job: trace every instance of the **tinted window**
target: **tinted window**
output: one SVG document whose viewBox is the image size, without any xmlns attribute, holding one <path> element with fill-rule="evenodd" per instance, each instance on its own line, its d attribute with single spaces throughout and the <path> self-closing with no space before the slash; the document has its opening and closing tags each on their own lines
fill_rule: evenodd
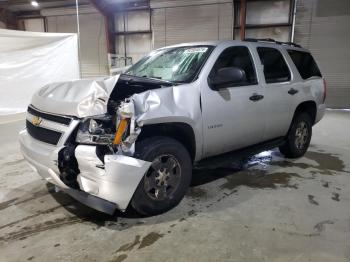
<svg viewBox="0 0 350 262">
<path fill-rule="evenodd" d="M 263 64 L 264 68 L 264 72 L 266 83 L 272 83 L 285 82 L 290 80 L 291 78 L 290 72 L 288 67 L 282 55 L 279 50 L 272 48 L 262 47 L 258 47 L 257 50 L 262 64 Z"/>
<path fill-rule="evenodd" d="M 236 67 L 242 69 L 245 73 L 247 79 L 243 82 L 238 85 L 248 85 L 257 84 L 257 80 L 255 71 L 251 56 L 249 51 L 247 47 L 243 46 L 236 46 L 234 47 L 230 47 L 226 49 L 221 53 L 214 66 L 210 74 L 210 78 L 211 77 L 215 76 L 219 69 L 227 67 Z"/>
<path fill-rule="evenodd" d="M 322 77 L 322 76 L 318 67 L 315 61 L 310 53 L 292 50 L 288 50 L 288 52 L 291 58 L 300 74 L 303 79 L 307 79 L 311 77 L 317 76 L 318 77 Z"/>
</svg>

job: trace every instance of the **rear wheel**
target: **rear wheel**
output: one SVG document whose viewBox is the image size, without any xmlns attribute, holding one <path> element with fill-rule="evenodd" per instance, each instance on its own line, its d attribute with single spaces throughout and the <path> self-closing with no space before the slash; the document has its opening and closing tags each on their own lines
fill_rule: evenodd
<svg viewBox="0 0 350 262">
<path fill-rule="evenodd" d="M 152 162 L 151 166 L 139 184 L 131 202 L 132 207 L 139 213 L 145 215 L 154 215 L 162 213 L 176 206 L 183 198 L 191 181 L 192 168 L 190 155 L 183 145 L 174 139 L 165 137 L 154 137 L 143 140 L 136 144 L 136 148 L 135 157 L 147 161 Z"/>
<path fill-rule="evenodd" d="M 312 121 L 310 115 L 306 113 L 301 113 L 294 118 L 290 129 L 287 136 L 285 144 L 279 147 L 280 152 L 286 157 L 291 158 L 297 158 L 303 156 L 306 152 L 309 146 L 311 140 L 312 132 Z"/>
</svg>

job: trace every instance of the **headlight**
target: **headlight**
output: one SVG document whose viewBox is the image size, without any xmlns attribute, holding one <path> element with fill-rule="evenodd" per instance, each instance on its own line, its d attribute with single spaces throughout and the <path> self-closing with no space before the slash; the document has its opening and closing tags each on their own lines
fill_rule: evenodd
<svg viewBox="0 0 350 262">
<path fill-rule="evenodd" d="M 100 116 L 96 116 L 92 118 L 87 118 L 83 120 L 79 127 L 76 138 L 76 143 L 89 144 L 100 144 L 105 145 L 112 144 L 114 139 L 113 123 L 111 115 L 102 115 Z"/>
<path fill-rule="evenodd" d="M 99 133 L 104 131 L 101 127 L 97 122 L 96 120 L 92 119 L 90 119 L 89 122 L 89 126 L 88 131 L 92 134 L 94 134 Z"/>
</svg>

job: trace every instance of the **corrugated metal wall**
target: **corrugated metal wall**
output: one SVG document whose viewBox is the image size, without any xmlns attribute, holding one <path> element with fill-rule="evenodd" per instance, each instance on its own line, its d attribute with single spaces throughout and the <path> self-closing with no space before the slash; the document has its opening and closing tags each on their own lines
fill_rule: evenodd
<svg viewBox="0 0 350 262">
<path fill-rule="evenodd" d="M 81 69 L 83 78 L 97 77 L 98 76 L 109 75 L 108 68 L 107 52 L 104 19 L 102 15 L 95 10 L 91 8 L 87 9 L 82 9 L 79 16 L 80 22 L 80 41 Z M 43 10 L 42 13 L 47 19 L 47 26 L 48 32 L 52 32 L 77 33 L 77 26 L 76 22 L 75 9 L 61 8 L 63 9 L 51 9 Z"/>
<path fill-rule="evenodd" d="M 153 47 L 156 48 L 185 42 L 232 39 L 233 25 L 233 8 L 232 1 L 201 1 L 197 0 L 191 1 L 175 1 L 151 0 L 152 16 Z"/>
<path fill-rule="evenodd" d="M 328 96 L 326 102 L 329 107 L 336 108 L 350 108 L 350 0 L 344 0 L 330 1 L 328 0 L 298 0 L 297 7 L 295 33 L 295 37 L 294 41 L 311 50 L 320 67 L 323 74 L 326 78 L 328 83 Z"/>
</svg>

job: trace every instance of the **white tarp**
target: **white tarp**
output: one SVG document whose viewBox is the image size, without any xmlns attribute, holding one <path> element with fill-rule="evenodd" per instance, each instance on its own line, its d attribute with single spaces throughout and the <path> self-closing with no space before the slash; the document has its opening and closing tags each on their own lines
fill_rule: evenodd
<svg viewBox="0 0 350 262">
<path fill-rule="evenodd" d="M 0 115 L 4 115 L 24 112 L 30 102 L 32 95 L 40 88 L 49 83 L 73 80 L 80 78 L 79 66 L 78 49 L 77 34 L 42 33 L 21 31 L 7 30 L 0 29 Z"/>
</svg>

